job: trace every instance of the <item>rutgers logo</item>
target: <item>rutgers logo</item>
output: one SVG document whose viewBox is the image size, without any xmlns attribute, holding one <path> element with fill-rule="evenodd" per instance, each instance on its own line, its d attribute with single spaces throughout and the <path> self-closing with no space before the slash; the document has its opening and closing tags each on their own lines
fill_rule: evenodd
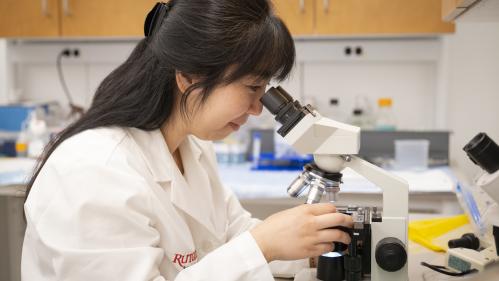
<svg viewBox="0 0 499 281">
<path fill-rule="evenodd" d="M 191 252 L 193 253 L 185 254 L 186 255 L 176 253 L 173 259 L 173 263 L 178 265 L 185 269 L 185 268 L 190 266 L 191 264 L 196 262 L 197 260 L 197 252 L 195 251 Z"/>
</svg>

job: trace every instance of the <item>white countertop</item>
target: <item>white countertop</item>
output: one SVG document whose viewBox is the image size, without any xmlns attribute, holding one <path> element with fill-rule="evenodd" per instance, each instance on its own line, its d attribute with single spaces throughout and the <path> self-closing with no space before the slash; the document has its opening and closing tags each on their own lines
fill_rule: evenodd
<svg viewBox="0 0 499 281">
<path fill-rule="evenodd" d="M 288 186 L 302 171 L 254 171 L 250 169 L 251 165 L 249 162 L 237 165 L 220 165 L 219 170 L 220 176 L 223 183 L 234 191 L 238 198 L 242 199 L 261 198 L 277 198 L 288 197 L 286 190 Z M 418 172 L 414 171 L 391 171 L 396 175 L 405 179 L 409 182 L 411 194 L 418 193 L 452 193 L 456 182 L 452 172 L 449 167 L 441 167 Z M 36 162 L 34 159 L 22 158 L 0 158 L 0 195 L 5 195 L 20 196 L 22 193 L 22 187 L 29 177 Z M 382 189 L 380 189 L 352 170 L 346 169 L 343 173 L 343 183 L 341 186 L 341 193 L 347 193 L 380 194 Z"/>
<path fill-rule="evenodd" d="M 288 197 L 286 190 L 289 185 L 302 171 L 255 171 L 250 169 L 251 165 L 248 163 L 243 163 L 245 164 L 220 166 L 219 170 L 221 179 L 223 183 L 234 191 L 239 199 Z M 394 174 L 408 181 L 410 186 L 409 190 L 411 194 L 418 193 L 453 193 L 456 181 L 450 167 L 440 167 L 426 170 L 427 171 L 390 171 Z M 342 193 L 364 193 L 377 194 L 381 193 L 381 189 L 368 181 L 352 170 L 347 168 L 343 173 L 343 183 L 340 187 Z"/>
</svg>

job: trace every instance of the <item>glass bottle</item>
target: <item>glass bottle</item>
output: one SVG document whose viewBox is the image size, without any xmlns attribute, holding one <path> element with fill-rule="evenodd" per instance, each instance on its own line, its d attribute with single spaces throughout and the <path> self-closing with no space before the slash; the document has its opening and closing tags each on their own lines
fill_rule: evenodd
<svg viewBox="0 0 499 281">
<path fill-rule="evenodd" d="M 395 131 L 396 129 L 396 120 L 393 112 L 392 103 L 392 99 L 390 98 L 380 98 L 378 101 L 378 112 L 376 120 L 376 128 L 377 130 L 388 131 Z"/>
</svg>

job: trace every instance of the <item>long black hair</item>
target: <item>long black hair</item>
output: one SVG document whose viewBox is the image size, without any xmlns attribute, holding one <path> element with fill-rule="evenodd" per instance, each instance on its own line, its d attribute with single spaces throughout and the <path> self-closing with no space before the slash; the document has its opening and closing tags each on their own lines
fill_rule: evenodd
<svg viewBox="0 0 499 281">
<path fill-rule="evenodd" d="M 99 86 L 88 111 L 78 120 L 63 130 L 47 145 L 27 186 L 26 199 L 36 178 L 53 151 L 65 140 L 85 130 L 108 126 L 131 127 L 147 130 L 154 130 L 160 128 L 172 114 L 177 96 L 181 96 L 181 109 L 185 113 L 187 95 L 195 89 L 200 89 L 200 102 L 204 102 L 216 85 L 231 83 L 247 75 L 251 75 L 265 79 L 274 78 L 281 81 L 288 76 L 294 64 L 295 56 L 294 44 L 291 35 L 282 20 L 275 15 L 269 0 L 173 0 L 165 4 L 169 9 L 161 9 L 162 13 L 156 15 L 155 20 L 146 37 L 139 42 L 126 61 L 108 75 Z M 193 85 L 183 94 L 177 95 L 176 72 L 200 77 L 200 82 Z"/>
</svg>

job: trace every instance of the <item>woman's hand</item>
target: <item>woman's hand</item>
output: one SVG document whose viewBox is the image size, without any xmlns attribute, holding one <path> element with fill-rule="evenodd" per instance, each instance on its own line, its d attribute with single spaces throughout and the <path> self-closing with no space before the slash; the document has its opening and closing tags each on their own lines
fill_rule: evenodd
<svg viewBox="0 0 499 281">
<path fill-rule="evenodd" d="M 318 256 L 322 254 L 333 250 L 333 242 L 337 241 L 346 244 L 350 244 L 350 236 L 346 233 L 338 229 L 327 229 L 336 226 L 343 226 L 351 228 L 353 223 L 351 216 L 339 213 L 336 213 L 336 209 L 334 205 L 330 203 L 320 203 L 316 204 L 306 204 L 274 214 L 250 231 L 268 262 L 275 260 L 293 260 Z"/>
</svg>

